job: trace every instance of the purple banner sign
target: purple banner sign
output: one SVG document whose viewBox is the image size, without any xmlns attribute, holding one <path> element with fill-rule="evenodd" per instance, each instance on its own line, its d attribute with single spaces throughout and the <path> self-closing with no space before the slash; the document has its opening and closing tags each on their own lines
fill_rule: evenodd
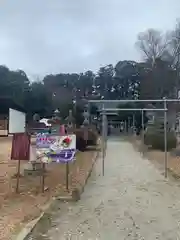
<svg viewBox="0 0 180 240">
<path fill-rule="evenodd" d="M 47 163 L 52 161 L 55 162 L 62 162 L 64 163 L 73 161 L 75 157 L 76 149 L 76 137 L 75 135 L 61 136 L 55 136 L 48 134 L 38 134 L 36 139 L 37 157 L 38 157 L 43 160 L 41 161 L 46 161 Z"/>
</svg>

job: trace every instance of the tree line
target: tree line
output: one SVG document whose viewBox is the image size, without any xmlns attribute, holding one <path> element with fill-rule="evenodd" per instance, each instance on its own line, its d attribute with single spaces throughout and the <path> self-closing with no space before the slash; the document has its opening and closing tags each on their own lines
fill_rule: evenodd
<svg viewBox="0 0 180 240">
<path fill-rule="evenodd" d="M 139 62 L 128 60 L 120 61 L 114 66 L 111 64 L 101 67 L 96 73 L 90 70 L 82 73 L 63 73 L 46 75 L 41 81 L 37 81 L 31 82 L 28 78 L 25 72 L 21 70 L 13 71 L 4 66 L 0 66 L 0 97 L 12 97 L 15 102 L 26 108 L 30 120 L 34 114 L 38 114 L 42 117 L 52 116 L 55 109 L 59 109 L 63 118 L 67 116 L 69 108 L 73 108 L 75 102 L 76 107 L 80 107 L 85 99 L 153 99 L 167 97 L 176 98 L 180 85 L 180 23 L 178 20 L 175 27 L 172 31 L 164 33 L 154 29 L 150 29 L 138 35 L 136 45 L 143 56 L 143 61 Z"/>
</svg>

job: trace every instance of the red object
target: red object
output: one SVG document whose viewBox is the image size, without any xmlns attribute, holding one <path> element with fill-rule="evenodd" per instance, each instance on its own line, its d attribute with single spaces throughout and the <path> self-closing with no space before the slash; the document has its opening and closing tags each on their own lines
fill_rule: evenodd
<svg viewBox="0 0 180 240">
<path fill-rule="evenodd" d="M 66 144 L 69 144 L 71 141 L 72 140 L 68 137 L 63 140 Z"/>
<path fill-rule="evenodd" d="M 13 136 L 12 146 L 11 155 L 11 159 L 14 160 L 29 160 L 30 156 L 30 135 L 26 133 L 15 133 Z"/>
</svg>

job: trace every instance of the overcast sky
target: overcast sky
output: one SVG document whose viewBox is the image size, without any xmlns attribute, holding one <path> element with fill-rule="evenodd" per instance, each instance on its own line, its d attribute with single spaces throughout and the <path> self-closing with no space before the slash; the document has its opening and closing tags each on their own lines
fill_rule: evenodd
<svg viewBox="0 0 180 240">
<path fill-rule="evenodd" d="M 102 65 L 111 63 L 114 64 L 118 61 L 126 59 L 139 60 L 141 56 L 134 45 L 138 33 L 149 28 L 156 28 L 163 31 L 171 28 L 175 25 L 176 19 L 180 17 L 180 0 L 81 0 L 1 0 L 0 11 L 0 64 L 6 65 L 12 69 L 22 69 L 31 76 L 42 76 L 48 73 L 69 72 L 81 72 L 89 69 L 96 70 Z"/>
</svg>

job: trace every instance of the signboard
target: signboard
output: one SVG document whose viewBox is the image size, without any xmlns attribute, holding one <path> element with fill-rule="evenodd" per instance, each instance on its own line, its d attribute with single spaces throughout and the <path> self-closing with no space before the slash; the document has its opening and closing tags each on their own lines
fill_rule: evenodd
<svg viewBox="0 0 180 240">
<path fill-rule="evenodd" d="M 57 136 L 49 134 L 38 134 L 36 138 L 36 150 L 37 158 L 41 159 L 41 161 L 45 163 L 49 163 L 53 161 L 57 162 L 61 162 L 65 163 L 73 161 L 75 156 L 76 150 L 76 135 L 72 134 L 73 135 L 61 136 Z"/>
<path fill-rule="evenodd" d="M 10 108 L 9 111 L 9 132 L 10 134 L 19 133 L 24 133 L 26 128 L 26 117 L 25 113 L 15 110 Z"/>
<path fill-rule="evenodd" d="M 30 135 L 26 133 L 15 133 L 13 136 L 11 152 L 11 159 L 16 160 L 29 160 L 30 156 Z"/>
</svg>

